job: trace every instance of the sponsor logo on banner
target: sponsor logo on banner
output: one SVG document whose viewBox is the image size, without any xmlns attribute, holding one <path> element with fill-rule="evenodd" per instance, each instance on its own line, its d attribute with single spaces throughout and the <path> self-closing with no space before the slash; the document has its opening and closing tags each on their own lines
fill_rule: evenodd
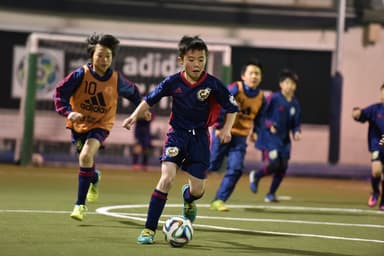
<svg viewBox="0 0 384 256">
<path fill-rule="evenodd" d="M 36 87 L 36 98 L 40 100 L 43 99 L 51 100 L 55 86 L 64 76 L 64 52 L 61 50 L 40 48 L 37 56 Z M 12 83 L 12 98 L 20 98 L 25 89 L 26 82 L 26 73 L 27 75 L 26 65 L 27 57 L 25 47 L 15 46 L 14 49 L 14 55 Z"/>
</svg>

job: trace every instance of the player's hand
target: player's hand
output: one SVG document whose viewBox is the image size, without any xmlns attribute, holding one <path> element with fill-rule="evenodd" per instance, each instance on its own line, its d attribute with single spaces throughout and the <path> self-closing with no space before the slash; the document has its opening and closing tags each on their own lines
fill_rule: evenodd
<svg viewBox="0 0 384 256">
<path fill-rule="evenodd" d="M 67 117 L 67 119 L 75 123 L 76 122 L 82 121 L 84 118 L 83 114 L 82 114 L 78 112 L 71 112 Z"/>
<path fill-rule="evenodd" d="M 358 120 L 360 117 L 361 113 L 361 109 L 358 107 L 354 107 L 352 110 L 352 117 L 353 119 Z"/>
<path fill-rule="evenodd" d="M 123 122 L 122 126 L 127 129 L 130 130 L 132 126 L 136 123 L 136 118 L 135 118 L 131 116 L 127 118 L 123 121 Z"/>
<path fill-rule="evenodd" d="M 145 113 L 144 111 L 143 118 L 147 121 L 151 121 L 152 117 L 152 113 L 150 111 L 146 111 Z"/>
<path fill-rule="evenodd" d="M 277 133 L 277 129 L 272 125 L 270 128 L 270 132 L 273 134 Z"/>
<path fill-rule="evenodd" d="M 218 134 L 221 143 L 223 144 L 228 143 L 230 142 L 232 137 L 231 138 L 231 134 L 230 132 L 228 133 L 220 132 L 219 136 Z"/>
<path fill-rule="evenodd" d="M 255 142 L 256 141 L 258 137 L 257 133 L 253 132 L 249 135 L 249 139 L 251 142 Z"/>
<path fill-rule="evenodd" d="M 384 146 L 384 136 L 383 134 L 379 142 L 379 145 Z"/>
<path fill-rule="evenodd" d="M 294 133 L 293 139 L 296 141 L 301 140 L 301 132 L 298 132 Z"/>
</svg>

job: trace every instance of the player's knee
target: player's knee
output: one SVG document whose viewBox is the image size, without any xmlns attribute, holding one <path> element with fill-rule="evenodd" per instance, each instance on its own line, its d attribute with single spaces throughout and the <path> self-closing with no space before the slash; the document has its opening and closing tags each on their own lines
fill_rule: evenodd
<svg viewBox="0 0 384 256">
<path fill-rule="evenodd" d="M 379 161 L 373 161 L 372 164 L 371 168 L 372 172 L 372 176 L 374 177 L 378 177 L 381 176 L 383 169 L 383 164 Z"/>
<path fill-rule="evenodd" d="M 79 156 L 79 162 L 80 166 L 91 166 L 93 163 L 93 155 L 92 155 L 87 152 L 81 152 Z"/>
<path fill-rule="evenodd" d="M 380 177 L 382 174 L 382 170 L 380 169 L 372 169 L 372 176 L 375 177 Z"/>
</svg>

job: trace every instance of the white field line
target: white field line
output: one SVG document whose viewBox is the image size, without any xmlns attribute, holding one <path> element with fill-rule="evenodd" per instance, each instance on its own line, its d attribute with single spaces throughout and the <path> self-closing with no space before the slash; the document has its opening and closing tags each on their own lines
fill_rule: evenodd
<svg viewBox="0 0 384 256">
<path fill-rule="evenodd" d="M 330 236 L 313 234 L 280 232 L 257 230 L 252 230 L 229 227 L 198 224 L 194 224 L 195 227 L 201 227 L 219 230 L 226 230 L 242 232 L 246 232 L 260 234 L 268 234 L 290 236 L 311 237 L 327 239 L 339 240 L 356 241 L 376 243 L 384 243 L 384 240 L 368 239 L 349 237 Z M 293 220 L 273 219 L 242 218 L 232 217 L 226 217 L 220 216 L 216 217 L 210 216 L 198 216 L 198 219 L 216 219 L 230 221 L 266 222 L 291 223 L 317 225 L 324 225 L 345 226 L 371 228 L 384 228 L 384 225 L 366 224 L 343 223 Z M 338 208 L 321 208 L 311 207 L 289 206 L 238 205 L 228 205 L 228 207 L 233 208 L 275 209 L 276 210 L 308 211 L 331 212 L 354 213 L 377 213 L 381 214 L 382 212 L 370 210 Z M 94 212 L 86 212 L 89 214 L 101 214 L 113 217 L 129 219 L 144 222 L 146 221 L 146 214 L 142 213 L 112 212 L 112 210 L 125 209 L 147 208 L 147 204 L 134 204 L 132 205 L 124 205 L 108 206 L 99 208 Z M 70 211 L 33 210 L 22 210 L 0 209 L 0 213 L 31 213 L 54 214 L 69 214 Z M 167 204 L 167 207 L 182 207 L 182 204 Z M 198 204 L 199 207 L 209 207 L 209 204 Z M 168 217 L 171 215 L 161 215 L 164 217 Z M 161 224 L 164 221 L 160 221 Z"/>
<path fill-rule="evenodd" d="M 334 236 L 300 233 L 276 232 L 272 231 L 252 230 L 229 227 L 209 225 L 198 224 L 194 224 L 194 227 L 201 227 L 214 229 L 219 230 L 226 230 L 242 232 L 246 232 L 260 234 L 267 234 L 287 236 L 291 236 L 310 237 L 328 239 L 338 240 L 355 241 L 375 243 L 383 243 L 384 245 L 384 240 L 369 239 L 350 237 Z M 125 213 L 111 212 L 111 210 L 123 209 L 143 208 L 147 208 L 147 205 L 138 204 L 136 205 L 123 205 L 113 206 L 98 208 L 95 212 L 109 216 L 121 218 L 125 218 L 133 220 L 145 222 L 146 220 L 146 214 L 134 213 Z M 320 222 L 294 221 L 293 223 L 313 224 L 320 225 L 338 225 L 345 226 L 368 227 L 372 227 L 383 228 L 383 225 L 362 224 L 340 223 Z M 198 216 L 198 218 L 227 220 L 254 221 L 270 221 L 270 219 L 259 219 L 227 217 L 227 218 L 220 216 L 216 217 L 208 216 Z M 353 209 L 350 211 L 351 209 L 329 208 L 330 209 L 337 212 L 345 210 L 350 213 L 352 212 L 355 213 L 357 209 Z M 306 207 L 279 207 L 279 209 L 291 208 L 295 210 L 299 209 L 303 210 Z M 182 204 L 167 204 L 167 207 L 182 207 Z M 273 220 L 271 221 L 286 222 L 292 222 L 285 220 Z M 242 208 L 251 208 L 255 206 L 253 206 L 246 205 Z M 210 207 L 206 203 L 205 205 L 197 205 L 201 207 L 203 206 Z M 322 211 L 327 208 L 318 208 Z M 316 208 L 310 208 L 311 212 Z M 233 208 L 233 205 L 228 205 L 228 206 Z M 161 220 L 160 223 L 164 223 Z"/>
</svg>

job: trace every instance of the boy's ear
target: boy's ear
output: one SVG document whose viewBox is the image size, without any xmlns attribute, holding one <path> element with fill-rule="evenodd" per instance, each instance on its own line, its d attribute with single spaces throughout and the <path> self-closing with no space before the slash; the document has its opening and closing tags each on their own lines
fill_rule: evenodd
<svg viewBox="0 0 384 256">
<path fill-rule="evenodd" d="M 179 55 L 177 58 L 177 62 L 181 65 L 183 65 L 183 60 Z"/>
</svg>

